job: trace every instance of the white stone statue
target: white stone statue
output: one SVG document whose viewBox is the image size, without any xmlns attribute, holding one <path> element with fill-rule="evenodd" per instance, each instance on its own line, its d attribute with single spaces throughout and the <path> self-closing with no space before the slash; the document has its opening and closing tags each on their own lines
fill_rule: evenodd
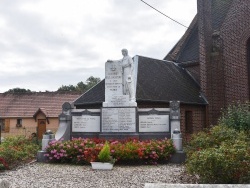
<svg viewBox="0 0 250 188">
<path fill-rule="evenodd" d="M 134 76 L 134 63 L 132 59 L 128 54 L 128 50 L 126 49 L 122 49 L 122 53 L 123 57 L 121 60 L 115 60 L 117 61 L 110 60 L 106 61 L 111 63 L 113 62 L 117 62 L 121 65 L 122 69 L 123 79 L 123 95 L 129 95 L 129 100 L 133 102 L 135 102 L 134 81 L 133 74 Z"/>
</svg>

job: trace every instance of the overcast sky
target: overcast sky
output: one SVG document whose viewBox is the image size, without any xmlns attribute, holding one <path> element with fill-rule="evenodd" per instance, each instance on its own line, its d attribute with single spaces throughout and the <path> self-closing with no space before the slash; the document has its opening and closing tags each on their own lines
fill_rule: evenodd
<svg viewBox="0 0 250 188">
<path fill-rule="evenodd" d="M 186 28 L 177 24 L 149 7 L 139 0 L 20 0 L 0 0 L 0 92 L 4 92 L 10 89 L 18 87 L 32 90 L 33 91 L 56 91 L 61 85 L 75 85 L 81 81 L 85 81 L 90 76 L 104 78 L 104 65 L 107 59 L 122 59 L 121 48 L 127 48 L 130 56 L 140 55 L 159 59 L 163 59 L 184 33 Z M 171 17 L 188 26 L 197 12 L 196 5 L 196 0 L 144 0 L 149 4 Z"/>
</svg>

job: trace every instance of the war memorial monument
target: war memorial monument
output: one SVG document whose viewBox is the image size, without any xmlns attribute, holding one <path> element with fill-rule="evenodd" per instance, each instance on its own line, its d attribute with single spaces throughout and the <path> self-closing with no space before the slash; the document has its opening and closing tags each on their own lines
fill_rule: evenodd
<svg viewBox="0 0 250 188">
<path fill-rule="evenodd" d="M 62 139 L 67 140 L 78 137 L 91 138 L 118 139 L 134 138 L 141 139 L 153 139 L 171 137 L 171 133 L 176 129 L 180 130 L 180 118 L 179 101 L 170 101 L 170 108 L 138 108 L 136 100 L 136 91 L 138 67 L 138 56 L 136 56 L 132 59 L 128 54 L 128 50 L 124 49 L 122 51 L 123 58 L 120 60 L 108 60 L 105 64 L 105 100 L 102 104 L 102 107 L 94 109 L 92 108 L 75 108 L 74 104 L 64 103 L 62 112 L 59 116 L 59 128 L 55 136 L 56 140 Z"/>
</svg>

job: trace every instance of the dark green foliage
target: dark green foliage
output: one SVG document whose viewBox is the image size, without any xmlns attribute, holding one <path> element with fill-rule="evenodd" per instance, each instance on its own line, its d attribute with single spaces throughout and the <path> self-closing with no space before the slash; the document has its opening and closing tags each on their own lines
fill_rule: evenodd
<svg viewBox="0 0 250 188">
<path fill-rule="evenodd" d="M 97 77 L 98 78 L 96 78 L 92 76 L 90 76 L 86 81 L 87 85 L 86 90 L 90 89 L 91 88 L 97 84 L 101 81 L 101 79 Z"/>
<path fill-rule="evenodd" d="M 6 92 L 5 93 L 17 94 L 22 93 L 32 93 L 31 90 L 27 89 L 19 88 L 12 88 L 14 89 L 10 89 Z"/>
<path fill-rule="evenodd" d="M 86 80 L 86 84 L 82 82 L 82 81 L 77 84 L 76 86 L 72 85 L 67 86 L 63 85 L 56 91 L 71 91 L 82 92 L 86 92 L 86 91 L 94 86 L 101 81 L 100 78 L 96 77 L 96 78 L 92 76 L 91 76 Z"/>
<path fill-rule="evenodd" d="M 225 125 L 229 127 L 233 128 L 240 131 L 250 131 L 250 103 L 248 102 L 242 103 L 238 102 L 236 103 L 228 106 L 228 107 L 224 112 L 223 110 L 222 116 L 219 120 L 219 124 L 221 125 Z"/>
<path fill-rule="evenodd" d="M 71 85 L 65 86 L 67 85 L 63 85 L 56 91 L 77 91 L 75 86 Z"/>
<path fill-rule="evenodd" d="M 187 151 L 187 160 L 186 165 L 187 169 L 190 173 L 199 175 L 201 179 L 201 183 L 250 183 L 250 176 L 249 172 L 250 166 L 250 139 L 246 133 L 247 132 L 240 132 L 234 129 L 224 126 L 214 126 L 210 131 L 204 132 L 199 133 L 193 136 L 191 140 L 186 149 Z"/>
</svg>

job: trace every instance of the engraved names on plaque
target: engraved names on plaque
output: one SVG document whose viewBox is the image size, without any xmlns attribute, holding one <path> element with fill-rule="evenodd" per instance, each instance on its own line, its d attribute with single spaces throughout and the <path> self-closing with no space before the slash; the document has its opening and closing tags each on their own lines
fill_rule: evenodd
<svg viewBox="0 0 250 188">
<path fill-rule="evenodd" d="M 72 132 L 100 132 L 100 116 L 93 116 L 87 115 L 83 115 L 81 116 L 72 116 Z"/>
<path fill-rule="evenodd" d="M 136 132 L 136 109 L 134 108 L 103 108 L 102 111 L 102 132 Z"/>
<path fill-rule="evenodd" d="M 139 132 L 143 132 L 148 133 L 153 132 L 151 133 L 158 132 L 169 132 L 170 130 L 170 119 L 169 115 L 170 109 L 168 108 L 140 108 L 139 110 L 138 108 L 139 122 Z"/>
<path fill-rule="evenodd" d="M 169 132 L 169 115 L 140 115 L 139 118 L 139 132 Z"/>
<path fill-rule="evenodd" d="M 118 95 L 110 97 L 109 104 L 110 102 L 110 106 L 116 107 L 127 106 L 129 105 L 128 100 L 129 102 L 129 96 L 127 95 Z"/>
</svg>

